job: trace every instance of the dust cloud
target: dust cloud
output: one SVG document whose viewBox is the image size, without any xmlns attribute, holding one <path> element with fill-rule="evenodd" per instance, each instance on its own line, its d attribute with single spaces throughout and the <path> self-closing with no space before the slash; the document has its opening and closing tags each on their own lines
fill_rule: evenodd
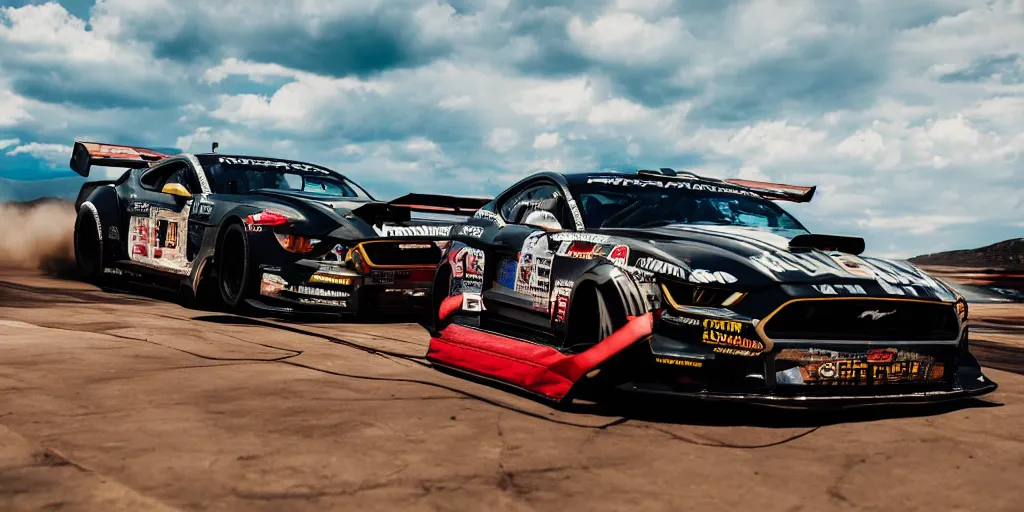
<svg viewBox="0 0 1024 512">
<path fill-rule="evenodd" d="M 32 269 L 41 269 L 50 273 L 65 273 L 74 268 L 73 233 L 76 216 L 72 203 L 64 201 L 38 201 L 40 202 L 17 204 L 0 204 L 0 267 L 9 267 Z"/>
</svg>

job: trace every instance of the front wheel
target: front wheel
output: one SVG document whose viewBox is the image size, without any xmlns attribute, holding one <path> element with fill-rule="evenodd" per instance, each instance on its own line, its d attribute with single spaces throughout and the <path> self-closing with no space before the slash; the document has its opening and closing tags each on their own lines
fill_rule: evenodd
<svg viewBox="0 0 1024 512">
<path fill-rule="evenodd" d="M 233 309 L 242 309 L 246 306 L 245 299 L 251 295 L 251 289 L 255 286 L 251 279 L 250 256 L 248 241 L 243 227 L 239 224 L 231 224 L 226 228 L 220 245 L 215 255 L 217 265 L 218 285 L 223 303 Z"/>
<path fill-rule="evenodd" d="M 88 282 L 97 283 L 101 282 L 103 275 L 104 262 L 100 229 L 98 222 L 92 211 L 84 207 L 79 210 L 76 221 L 74 233 L 74 249 L 76 264 L 80 274 Z"/>
<path fill-rule="evenodd" d="M 604 340 L 627 323 L 624 310 L 619 304 L 605 295 L 599 287 L 591 285 L 579 290 L 571 306 L 567 336 L 562 351 L 568 353 L 578 353 L 586 351 Z M 592 371 L 572 388 L 569 394 L 561 400 L 562 405 L 572 404 L 573 399 L 578 398 L 595 401 L 603 401 L 614 394 L 613 385 L 616 380 L 617 362 L 610 361 Z"/>
</svg>

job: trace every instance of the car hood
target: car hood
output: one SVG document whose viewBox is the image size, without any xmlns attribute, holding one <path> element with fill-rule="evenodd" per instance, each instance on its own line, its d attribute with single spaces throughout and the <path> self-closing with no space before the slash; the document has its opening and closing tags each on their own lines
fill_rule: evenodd
<svg viewBox="0 0 1024 512">
<path fill-rule="evenodd" d="M 853 285 L 876 282 L 885 295 L 906 295 L 950 301 L 957 299 L 955 293 L 908 262 L 814 249 L 790 248 L 790 241 L 805 231 L 771 230 L 736 226 L 698 225 L 670 225 L 656 228 L 602 230 L 609 235 L 626 236 L 638 241 L 640 247 L 654 259 L 664 261 L 684 270 L 686 280 L 697 283 L 718 283 L 744 288 L 756 288 L 778 284 L 812 284 L 826 289 L 823 285 Z M 680 272 L 669 267 L 662 268 L 657 261 L 639 261 L 642 256 L 634 263 L 641 268 L 663 274 L 671 272 L 678 280 Z"/>
</svg>

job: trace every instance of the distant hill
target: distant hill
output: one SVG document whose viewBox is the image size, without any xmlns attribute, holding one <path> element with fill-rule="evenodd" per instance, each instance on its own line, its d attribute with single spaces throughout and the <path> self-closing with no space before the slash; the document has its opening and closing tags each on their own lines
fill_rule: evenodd
<svg viewBox="0 0 1024 512">
<path fill-rule="evenodd" d="M 13 180 L 0 178 L 0 202 L 22 202 L 42 198 L 75 199 L 82 185 L 86 180 L 80 177 L 73 177 L 36 180 Z"/>
<path fill-rule="evenodd" d="M 976 268 L 1024 270 L 1024 238 L 1017 238 L 974 249 L 949 251 L 918 256 L 908 260 L 916 265 L 968 267 Z"/>
</svg>

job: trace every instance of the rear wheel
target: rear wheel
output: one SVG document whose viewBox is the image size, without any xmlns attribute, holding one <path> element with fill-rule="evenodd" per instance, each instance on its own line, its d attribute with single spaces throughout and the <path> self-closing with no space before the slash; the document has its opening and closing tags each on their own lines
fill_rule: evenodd
<svg viewBox="0 0 1024 512">
<path fill-rule="evenodd" d="M 250 258 L 248 242 L 244 230 L 240 224 L 232 224 L 227 227 L 215 256 L 217 267 L 217 278 L 221 297 L 225 305 L 234 309 L 244 309 L 246 305 L 245 300 L 250 294 L 254 286 L 250 266 Z"/>
<path fill-rule="evenodd" d="M 100 229 L 97 221 L 92 211 L 87 208 L 80 208 L 76 222 L 74 233 L 74 249 L 76 264 L 80 274 L 86 281 L 98 283 L 102 280 L 104 264 Z"/>
</svg>

